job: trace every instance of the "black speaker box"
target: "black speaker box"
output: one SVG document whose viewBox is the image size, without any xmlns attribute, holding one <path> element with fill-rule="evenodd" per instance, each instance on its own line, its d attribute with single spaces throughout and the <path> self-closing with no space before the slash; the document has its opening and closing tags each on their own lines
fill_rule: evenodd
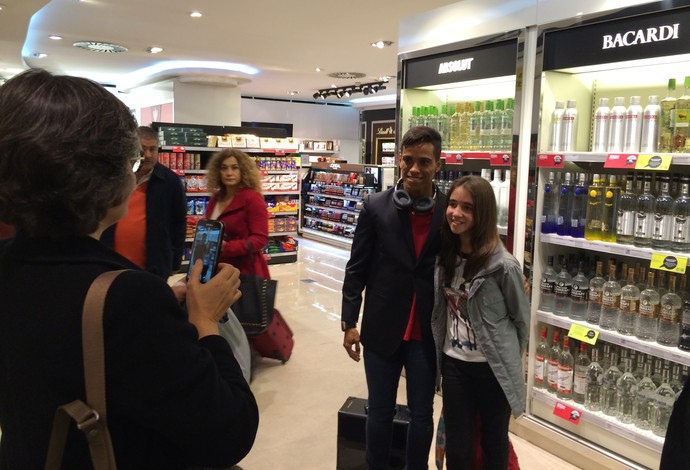
<svg viewBox="0 0 690 470">
<path fill-rule="evenodd" d="M 337 470 L 366 470 L 365 453 L 365 427 L 367 404 L 367 400 L 349 396 L 338 412 Z M 403 405 L 396 405 L 396 412 L 393 424 L 393 432 L 389 468 L 393 470 L 404 469 L 406 462 L 406 448 L 407 430 L 409 422 L 409 409 Z"/>
</svg>

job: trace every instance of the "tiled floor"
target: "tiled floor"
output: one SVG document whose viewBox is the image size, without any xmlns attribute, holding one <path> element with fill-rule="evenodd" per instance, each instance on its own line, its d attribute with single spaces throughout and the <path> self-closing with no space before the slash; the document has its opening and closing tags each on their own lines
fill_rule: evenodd
<svg viewBox="0 0 690 470">
<path fill-rule="evenodd" d="M 342 346 L 343 335 L 340 330 L 340 310 L 342 279 L 349 252 L 313 241 L 300 239 L 300 250 L 297 263 L 270 266 L 272 277 L 279 281 L 277 306 L 294 332 L 295 348 L 289 362 L 284 365 L 272 359 L 261 359 L 255 365 L 253 379 L 251 385 L 260 407 L 260 427 L 253 450 L 240 464 L 243 470 L 331 470 L 336 467 L 337 411 L 348 396 L 367 397 L 363 364 L 351 361 Z M 511 436 L 522 470 L 542 469 L 569 470 L 577 468 L 515 436 Z M 405 403 L 404 382 L 402 377 L 397 403 Z M 437 395 L 435 411 L 437 421 L 441 406 Z M 429 458 L 430 468 L 435 468 L 433 451 Z"/>
</svg>

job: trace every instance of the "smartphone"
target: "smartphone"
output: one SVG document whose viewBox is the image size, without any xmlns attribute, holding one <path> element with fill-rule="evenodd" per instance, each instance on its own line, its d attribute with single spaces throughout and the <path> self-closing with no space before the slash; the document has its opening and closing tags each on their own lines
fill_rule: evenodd
<svg viewBox="0 0 690 470">
<path fill-rule="evenodd" d="M 191 255 L 187 278 L 189 279 L 191 270 L 197 259 L 203 260 L 203 269 L 200 278 L 200 282 L 205 283 L 215 274 L 221 249 L 223 238 L 224 226 L 222 222 L 216 220 L 204 219 L 200 219 L 197 223 L 191 251 Z"/>
</svg>

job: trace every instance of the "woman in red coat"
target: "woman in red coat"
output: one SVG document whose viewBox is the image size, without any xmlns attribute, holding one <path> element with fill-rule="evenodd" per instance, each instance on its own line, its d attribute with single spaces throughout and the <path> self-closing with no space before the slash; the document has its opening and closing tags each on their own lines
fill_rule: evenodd
<svg viewBox="0 0 690 470">
<path fill-rule="evenodd" d="M 206 209 L 206 218 L 216 219 L 224 223 L 225 229 L 220 262 L 230 263 L 239 269 L 242 274 L 255 273 L 261 277 L 270 279 L 269 271 L 262 250 L 268 242 L 268 214 L 261 190 L 261 176 L 254 159 L 245 153 L 235 149 L 227 149 L 213 155 L 207 166 L 208 186 L 214 193 Z"/>
</svg>

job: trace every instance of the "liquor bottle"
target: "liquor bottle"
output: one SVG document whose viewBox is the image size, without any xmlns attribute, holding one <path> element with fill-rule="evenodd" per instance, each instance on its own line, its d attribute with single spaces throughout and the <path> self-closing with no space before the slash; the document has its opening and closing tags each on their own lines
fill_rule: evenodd
<svg viewBox="0 0 690 470">
<path fill-rule="evenodd" d="M 578 122 L 576 104 L 576 100 L 568 100 L 567 105 L 562 118 L 562 133 L 561 131 L 562 142 L 560 147 L 560 151 L 565 152 L 571 152 L 576 151 L 577 129 Z"/>
<path fill-rule="evenodd" d="M 620 421 L 627 424 L 634 422 L 634 403 L 637 387 L 637 380 L 632 373 L 632 360 L 629 356 L 622 359 L 623 374 L 617 381 L 616 385 L 617 391 L 617 416 Z"/>
<path fill-rule="evenodd" d="M 449 130 L 450 134 L 449 143 L 449 148 L 455 150 L 460 149 L 460 116 L 462 112 L 462 106 L 465 104 L 459 102 L 454 105 L 452 105 L 448 112 L 450 116 L 450 126 Z"/>
<path fill-rule="evenodd" d="M 600 328 L 608 330 L 613 330 L 617 327 L 620 310 L 621 286 L 616 280 L 616 266 L 612 261 L 609 265 L 609 273 L 608 280 L 602 285 L 602 303 L 599 324 Z"/>
<path fill-rule="evenodd" d="M 479 119 L 480 131 L 480 145 L 479 150 L 490 150 L 492 137 L 492 122 L 494 110 L 493 109 L 493 101 L 489 100 L 484 101 L 484 111 L 480 115 Z"/>
<path fill-rule="evenodd" d="M 604 371 L 608 369 L 611 364 L 611 357 L 612 345 L 609 343 L 603 343 L 602 353 L 599 361 Z"/>
<path fill-rule="evenodd" d="M 616 416 L 618 412 L 618 404 L 617 383 L 619 378 L 623 375 L 618 366 L 618 354 L 616 346 L 611 347 L 610 358 L 610 365 L 604 373 L 601 390 L 601 412 L 610 416 Z"/>
<path fill-rule="evenodd" d="M 600 318 L 602 303 L 602 296 L 603 286 L 606 281 L 603 277 L 603 261 L 596 261 L 595 276 L 589 281 L 589 301 L 585 318 L 588 323 L 598 324 Z"/>
<path fill-rule="evenodd" d="M 669 276 L 669 287 L 668 292 L 663 295 L 660 300 L 660 310 L 658 326 L 657 343 L 667 346 L 679 346 L 680 326 L 683 303 L 681 299 L 676 293 L 676 276 Z"/>
<path fill-rule="evenodd" d="M 604 181 L 599 174 L 594 174 L 592 183 L 588 189 L 588 202 L 586 215 L 585 232 L 585 239 L 590 240 L 601 240 L 602 219 L 603 215 L 604 195 Z"/>
<path fill-rule="evenodd" d="M 690 351 L 690 300 L 685 300 L 683 307 L 681 329 L 681 334 L 679 342 L 679 349 L 686 351 Z"/>
<path fill-rule="evenodd" d="M 591 361 L 587 354 L 587 343 L 581 341 L 579 352 L 575 361 L 573 383 L 573 399 L 576 403 L 585 404 L 587 383 L 587 374 Z"/>
<path fill-rule="evenodd" d="M 634 319 L 639 307 L 640 291 L 634 282 L 635 272 L 635 268 L 628 268 L 627 283 L 621 290 L 620 311 L 617 327 L 618 332 L 625 335 L 633 335 L 635 331 L 634 328 Z"/>
<path fill-rule="evenodd" d="M 572 193 L 572 198 L 570 220 L 571 224 L 570 235 L 575 238 L 584 238 L 586 222 L 586 216 L 588 197 L 588 188 L 586 182 L 586 173 L 579 173 L 577 182 L 574 186 Z"/>
<path fill-rule="evenodd" d="M 554 259 L 553 256 L 547 256 L 547 269 L 542 273 L 542 277 L 540 285 L 540 299 L 539 310 L 547 312 L 553 312 L 555 304 L 555 295 L 554 297 L 556 278 L 557 274 L 553 267 L 553 263 Z"/>
<path fill-rule="evenodd" d="M 645 289 L 646 289 L 647 285 L 647 272 L 646 270 L 647 268 L 643 266 L 639 266 L 636 285 L 640 291 L 640 292 Z"/>
<path fill-rule="evenodd" d="M 670 190 L 670 194 L 674 199 L 680 196 L 680 183 L 681 175 L 678 173 L 673 173 L 671 176 Z"/>
<path fill-rule="evenodd" d="M 590 282 L 584 273 L 584 261 L 580 260 L 578 264 L 577 274 L 572 279 L 572 284 L 570 296 L 571 300 L 571 307 L 568 316 L 573 319 L 578 320 L 583 320 L 586 316 L 589 299 L 589 286 Z"/>
<path fill-rule="evenodd" d="M 506 107 L 502 117 L 503 122 L 501 126 L 502 138 L 502 142 L 501 149 L 505 151 L 512 151 L 513 131 L 514 107 L 514 98 L 508 98 L 506 103 Z"/>
<path fill-rule="evenodd" d="M 604 193 L 604 200 L 602 216 L 601 235 L 601 241 L 616 243 L 616 228 L 618 216 L 618 204 L 620 197 L 620 187 L 616 175 L 609 175 L 609 179 L 608 184 L 605 188 Z"/>
<path fill-rule="evenodd" d="M 674 201 L 672 208 L 673 217 L 671 250 L 677 252 L 690 252 L 690 177 L 686 175 L 681 177 L 680 194 Z"/>
<path fill-rule="evenodd" d="M 502 226 L 504 227 L 508 225 L 508 220 L 510 197 L 510 170 L 505 170 L 505 178 L 501 183 L 499 187 L 499 196 L 498 225 Z"/>
<path fill-rule="evenodd" d="M 472 102 L 463 103 L 462 109 L 458 111 L 460 113 L 459 120 L 459 137 L 458 148 L 463 150 L 471 148 L 471 125 L 470 118 L 474 110 L 474 106 Z"/>
<path fill-rule="evenodd" d="M 635 351 L 636 350 L 631 350 L 631 356 L 633 359 L 633 374 L 638 381 L 639 382 L 644 376 L 644 366 L 646 362 L 646 358 L 644 353 Z"/>
<path fill-rule="evenodd" d="M 504 109 L 504 102 L 501 98 L 495 101 L 494 108 L 491 118 L 491 128 L 490 149 L 495 150 L 502 150 L 503 139 L 502 132 L 503 134 L 502 127 L 504 120 L 503 116 L 505 112 Z"/>
<path fill-rule="evenodd" d="M 557 394 L 558 398 L 564 399 L 568 400 L 572 398 L 573 377 L 574 359 L 570 351 L 570 340 L 566 333 L 563 340 L 563 348 L 559 356 L 557 383 L 558 383 Z"/>
<path fill-rule="evenodd" d="M 558 235 L 565 236 L 570 235 L 571 222 L 570 219 L 572 210 L 573 194 L 572 174 L 570 172 L 566 172 L 560 186 L 560 190 L 558 200 L 558 212 L 556 224 L 556 232 Z"/>
<path fill-rule="evenodd" d="M 676 80 L 672 77 L 668 82 L 668 92 L 666 97 L 661 101 L 660 108 L 660 122 L 659 145 L 658 147 L 660 152 L 672 152 L 672 147 L 673 130 L 672 119 L 673 111 L 675 107 L 676 99 L 674 96 L 676 85 Z"/>
<path fill-rule="evenodd" d="M 650 430 L 653 424 L 654 403 L 655 399 L 657 386 L 653 381 L 651 377 L 652 369 L 652 361 L 646 361 L 643 366 L 643 378 L 638 382 L 633 407 L 634 424 L 639 428 L 645 430 Z"/>
<path fill-rule="evenodd" d="M 682 376 L 681 369 L 681 365 L 677 363 L 671 363 L 671 379 L 669 383 L 674 392 L 674 393 L 678 394 L 683 388 L 683 384 L 684 382 Z"/>
<path fill-rule="evenodd" d="M 669 185 L 670 179 L 668 174 L 657 175 L 661 182 L 661 194 L 656 198 L 651 245 L 652 249 L 665 250 L 670 248 L 673 235 L 672 229 L 673 227 L 673 208 L 674 200 L 669 193 Z"/>
<path fill-rule="evenodd" d="M 634 245 L 640 247 L 647 247 L 651 246 L 651 239 L 653 231 L 654 218 L 656 198 L 651 193 L 651 174 L 648 173 L 644 175 L 643 193 L 638 196 L 636 220 L 634 239 Z"/>
<path fill-rule="evenodd" d="M 482 169 L 481 172 L 481 177 L 485 179 L 487 182 L 491 183 L 491 170 L 489 169 Z"/>
<path fill-rule="evenodd" d="M 652 373 L 651 378 L 657 388 L 661 385 L 662 381 L 662 377 L 663 361 L 661 358 L 653 357 L 649 356 L 653 364 L 652 369 Z"/>
<path fill-rule="evenodd" d="M 437 129 L 442 137 L 442 149 L 450 149 L 450 117 L 447 112 L 448 106 L 444 104 L 441 107 L 441 112 L 438 118 L 437 125 Z"/>
<path fill-rule="evenodd" d="M 535 387 L 542 389 L 546 388 L 546 379 L 545 375 L 547 355 L 549 350 L 547 342 L 547 328 L 545 325 L 540 332 L 540 341 L 536 349 L 535 355 L 534 378 Z"/>
<path fill-rule="evenodd" d="M 675 393 L 670 385 L 670 361 L 664 358 L 662 373 L 662 384 L 657 388 L 656 393 L 654 407 L 654 423 L 652 427 L 652 432 L 658 436 L 665 437 L 670 417 L 675 399 Z"/>
<path fill-rule="evenodd" d="M 609 153 L 618 152 L 622 152 L 625 138 L 625 121 L 626 109 L 624 105 L 624 97 L 614 97 L 614 105 L 611 110 L 610 115 L 608 150 Z"/>
<path fill-rule="evenodd" d="M 560 329 L 555 327 L 552 346 L 549 351 L 546 365 L 547 387 L 547 391 L 553 393 L 557 393 L 558 387 L 558 366 L 561 349 L 560 346 Z"/>
<path fill-rule="evenodd" d="M 648 97 L 648 103 L 643 112 L 640 147 L 640 152 L 653 153 L 658 151 L 660 110 L 659 99 L 655 94 Z"/>
<path fill-rule="evenodd" d="M 647 341 L 656 341 L 657 337 L 657 327 L 660 305 L 660 296 L 654 285 L 655 277 L 654 272 L 650 270 L 647 275 L 647 285 L 645 289 L 640 292 L 640 301 L 637 314 L 635 318 L 635 336 L 640 339 Z"/>
<path fill-rule="evenodd" d="M 659 293 L 660 299 L 664 294 L 668 292 L 667 286 L 665 278 L 666 274 L 666 272 L 660 269 L 656 275 L 657 283 L 657 292 Z"/>
<path fill-rule="evenodd" d="M 493 169 L 493 178 L 490 184 L 493 190 L 494 195 L 496 204 L 496 209 L 498 214 L 500 195 L 500 186 L 502 182 L 501 175 L 501 169 Z"/>
<path fill-rule="evenodd" d="M 672 143 L 674 152 L 687 152 L 690 145 L 687 138 L 690 137 L 690 76 L 686 76 L 684 82 L 684 92 L 682 96 L 677 99 L 673 116 L 673 126 L 674 126 Z"/>
<path fill-rule="evenodd" d="M 555 104 L 555 108 L 551 116 L 550 129 L 550 136 L 547 151 L 554 152 L 559 152 L 563 150 L 560 147 L 562 143 L 563 116 L 565 111 L 564 107 L 565 103 L 559 100 Z"/>
<path fill-rule="evenodd" d="M 634 173 L 628 173 L 626 177 L 626 184 L 624 192 L 620 196 L 618 204 L 616 226 L 616 242 L 622 244 L 633 244 L 636 214 L 637 208 L 637 196 L 633 191 L 633 187 Z"/>
<path fill-rule="evenodd" d="M 480 131 L 481 129 L 480 122 L 480 118 L 482 114 L 482 104 L 479 100 L 474 102 L 473 112 L 468 116 L 469 126 L 468 132 L 469 134 L 469 150 L 479 150 L 481 145 Z"/>
<path fill-rule="evenodd" d="M 591 349 L 592 358 L 586 372 L 585 406 L 588 410 L 595 411 L 599 411 L 601 408 L 601 387 L 603 379 L 604 370 L 600 364 L 600 350 L 595 347 Z"/>
<path fill-rule="evenodd" d="M 544 197 L 542 209 L 541 224 L 541 233 L 556 233 L 556 225 L 558 213 L 558 186 L 555 180 L 555 176 L 554 172 L 549 172 L 547 181 L 544 187 Z"/>
<path fill-rule="evenodd" d="M 595 110 L 594 117 L 594 129 L 592 143 L 592 152 L 598 152 L 605 153 L 608 148 L 609 129 L 610 119 L 610 109 L 608 105 L 610 99 L 606 98 L 600 98 L 599 103 L 599 107 Z"/>
<path fill-rule="evenodd" d="M 570 298 L 572 286 L 572 278 L 567 269 L 567 265 L 564 260 L 561 265 L 561 270 L 557 275 L 555 281 L 554 293 L 555 301 L 553 314 L 561 316 L 566 316 L 570 314 L 571 306 L 571 300 Z"/>
<path fill-rule="evenodd" d="M 639 152 L 641 135 L 643 110 L 640 104 L 640 96 L 630 96 L 630 104 L 626 110 L 625 119 L 625 133 L 623 149 L 624 152 L 636 153 Z"/>
</svg>

